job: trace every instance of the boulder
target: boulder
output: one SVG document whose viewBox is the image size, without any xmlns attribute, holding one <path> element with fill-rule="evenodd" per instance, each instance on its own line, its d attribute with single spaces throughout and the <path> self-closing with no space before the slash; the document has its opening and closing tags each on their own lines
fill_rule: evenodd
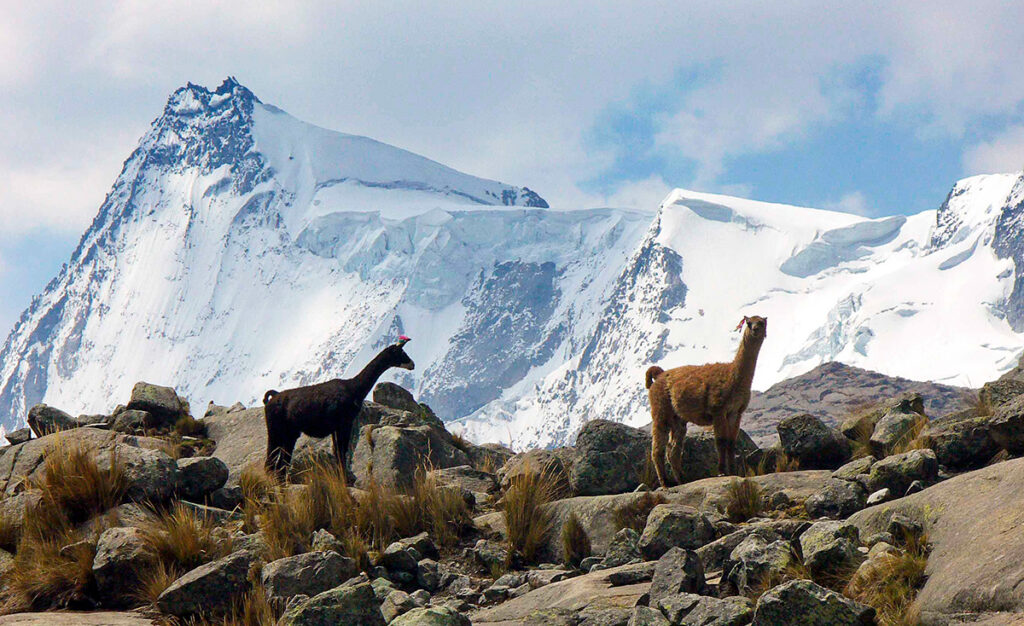
<svg viewBox="0 0 1024 626">
<path fill-rule="evenodd" d="M 801 469 L 835 469 L 847 462 L 851 455 L 851 445 L 849 440 L 836 430 L 827 426 L 818 418 L 808 413 L 784 418 L 777 426 L 782 448 L 787 455 L 798 460 Z"/>
<path fill-rule="evenodd" d="M 615 573 L 609 575 L 608 580 L 614 586 L 629 585 L 652 580 L 657 566 L 657 562 L 638 562 L 630 564 L 626 564 L 630 567 L 617 567 Z"/>
<path fill-rule="evenodd" d="M 472 626 L 468 618 L 451 608 L 443 606 L 424 608 L 416 608 L 396 618 L 391 622 L 391 626 Z"/>
<path fill-rule="evenodd" d="M 479 539 L 475 545 L 472 552 L 477 562 L 486 569 L 493 571 L 499 571 L 508 565 L 509 559 L 508 549 L 506 543 L 483 539 Z"/>
<path fill-rule="evenodd" d="M 865 456 L 848 462 L 832 472 L 832 478 L 866 483 L 871 468 L 877 460 L 874 456 Z"/>
<path fill-rule="evenodd" d="M 703 596 L 679 624 L 683 626 L 743 626 L 751 622 L 754 612 L 754 602 L 748 598 L 739 596 L 734 596 L 723 598 L 718 598 Z"/>
<path fill-rule="evenodd" d="M 294 596 L 303 594 L 311 597 L 335 587 L 357 575 L 359 570 L 357 563 L 352 559 L 333 552 L 310 552 L 275 560 L 262 567 L 261 580 L 269 600 L 282 606 Z"/>
<path fill-rule="evenodd" d="M 1019 396 L 996 408 L 993 415 L 988 418 L 986 422 L 991 436 L 998 446 L 1012 454 L 1017 455 L 1024 454 L 1024 397 Z"/>
<path fill-rule="evenodd" d="M 677 484 L 684 484 L 706 478 L 717 477 L 719 473 L 718 468 L 718 454 L 713 432 L 702 428 L 690 427 L 684 440 L 681 456 L 681 475 L 676 475 L 674 470 L 669 464 L 665 465 L 670 474 L 674 475 Z M 736 445 L 737 455 L 740 460 L 751 459 L 758 451 L 758 447 L 747 433 L 741 429 L 738 434 Z"/>
<path fill-rule="evenodd" d="M 913 398 L 905 398 L 887 411 L 876 423 L 870 439 L 871 453 L 880 458 L 885 456 L 898 445 L 906 443 L 913 438 L 918 425 L 921 421 L 928 419 L 921 413 L 913 409 L 918 406 L 923 409 L 923 404 L 919 395 Z"/>
<path fill-rule="evenodd" d="M 16 445 L 24 443 L 31 439 L 32 433 L 30 428 L 22 428 L 17 430 L 7 433 L 6 438 L 11 445 Z"/>
<path fill-rule="evenodd" d="M 227 481 L 229 472 L 225 462 L 215 457 L 205 456 L 180 459 L 176 460 L 179 472 L 178 494 L 183 499 L 201 503 L 208 495 L 224 486 Z"/>
<path fill-rule="evenodd" d="M 380 611 L 386 623 L 391 623 L 395 618 L 416 608 L 416 604 L 410 595 L 404 591 L 396 589 L 389 594 L 382 603 L 380 607 Z"/>
<path fill-rule="evenodd" d="M 932 484 L 936 479 L 938 471 L 938 463 L 935 453 L 929 449 L 917 449 L 905 453 L 889 456 L 871 466 L 868 489 L 873 492 L 883 488 L 888 488 L 894 493 L 898 495 L 904 494 L 914 481 L 919 480 L 926 484 Z"/>
<path fill-rule="evenodd" d="M 377 564 L 384 567 L 390 572 L 400 571 L 414 573 L 417 568 L 417 563 L 421 555 L 416 551 L 410 550 L 408 546 L 398 542 L 392 542 L 385 550 L 382 554 Z"/>
<path fill-rule="evenodd" d="M 569 479 L 576 456 L 574 448 L 557 448 L 552 450 L 542 449 L 533 449 L 510 458 L 498 471 L 497 476 L 502 490 L 507 490 L 515 478 L 527 472 L 536 472 L 546 470 L 556 477 L 565 493 L 569 491 Z"/>
<path fill-rule="evenodd" d="M 646 559 L 657 560 L 670 549 L 676 547 L 695 550 L 715 539 L 715 530 L 707 516 L 690 507 L 670 504 L 661 504 L 652 509 L 639 542 L 640 551 Z"/>
<path fill-rule="evenodd" d="M 782 540 L 769 541 L 756 534 L 750 534 L 731 553 L 723 568 L 723 582 L 727 582 L 738 592 L 746 594 L 754 590 L 759 586 L 773 580 L 780 580 L 785 570 L 793 564 L 795 559 L 791 545 L 788 541 Z"/>
<path fill-rule="evenodd" d="M 857 548 L 859 544 L 859 533 L 857 527 L 845 521 L 814 522 L 800 537 L 800 545 L 804 563 L 814 576 L 825 573 L 838 574 L 854 571 L 861 561 Z"/>
<path fill-rule="evenodd" d="M 494 474 L 477 470 L 468 464 L 454 467 L 434 470 L 430 473 L 435 479 L 438 485 L 449 485 L 464 489 L 475 494 L 490 494 L 496 492 L 498 488 L 497 480 Z"/>
<path fill-rule="evenodd" d="M 601 563 L 604 567 L 610 568 L 637 562 L 643 559 L 639 546 L 640 533 L 631 528 L 623 528 L 617 532 L 610 543 Z"/>
<path fill-rule="evenodd" d="M 284 614 L 279 622 L 279 626 L 332 626 L 340 624 L 358 624 L 362 626 L 384 626 L 386 623 L 381 612 L 372 586 L 368 582 L 354 585 L 338 587 L 321 593 L 300 604 L 292 607 Z"/>
<path fill-rule="evenodd" d="M 820 490 L 808 498 L 805 502 L 805 508 L 811 517 L 825 517 L 835 519 L 843 519 L 862 509 L 866 506 L 867 496 L 866 490 L 860 483 L 851 481 L 832 478 Z"/>
<path fill-rule="evenodd" d="M 607 608 L 601 607 L 586 607 L 577 614 L 577 626 L 626 626 L 633 610 L 629 608 L 611 607 Z"/>
<path fill-rule="evenodd" d="M 131 393 L 131 398 L 126 407 L 127 409 L 145 411 L 151 415 L 153 427 L 172 426 L 182 416 L 188 413 L 187 405 L 179 397 L 173 388 L 138 381 L 134 386 Z"/>
<path fill-rule="evenodd" d="M 832 626 L 869 626 L 874 623 L 875 609 L 865 606 L 807 580 L 793 580 L 771 589 L 761 596 L 757 603 L 752 623 L 755 626 L 819 626 L 825 624 Z"/>
<path fill-rule="evenodd" d="M 670 626 L 670 622 L 666 618 L 659 610 L 645 606 L 639 606 L 634 608 L 629 620 L 626 626 Z"/>
<path fill-rule="evenodd" d="M 77 420 L 60 409 L 43 404 L 39 404 L 32 407 L 29 411 L 27 421 L 31 429 L 38 438 L 61 431 L 77 428 L 83 426 Z"/>
<path fill-rule="evenodd" d="M 387 487 L 408 488 L 412 486 L 417 471 L 425 465 L 440 469 L 470 464 L 468 456 L 453 444 L 450 436 L 443 428 L 423 425 L 409 427 L 364 425 L 357 441 L 351 463 L 357 486 L 364 487 L 371 482 Z"/>
<path fill-rule="evenodd" d="M 141 434 L 150 428 L 156 428 L 162 423 L 153 417 L 149 412 L 135 409 L 125 409 L 120 411 L 116 411 L 111 417 L 110 430 L 127 434 Z"/>
<path fill-rule="evenodd" d="M 701 559 L 705 571 L 716 571 L 724 568 L 732 553 L 745 539 L 752 535 L 759 535 L 767 544 L 784 538 L 770 523 L 755 523 L 741 528 L 701 547 L 696 552 Z"/>
<path fill-rule="evenodd" d="M 1003 405 L 1015 400 L 1024 394 L 1024 381 L 1009 379 L 1000 379 L 1000 380 L 989 382 L 984 384 L 978 394 L 979 404 L 993 412 Z"/>
<path fill-rule="evenodd" d="M 102 604 L 109 607 L 124 607 L 132 605 L 135 599 L 131 595 L 136 588 L 139 577 L 152 562 L 153 558 L 139 529 L 131 526 L 121 528 L 111 528 L 103 532 L 97 543 L 92 569 Z"/>
<path fill-rule="evenodd" d="M 704 570 L 700 559 L 694 551 L 675 547 L 664 554 L 658 561 L 654 571 L 649 593 L 649 604 L 657 605 L 657 602 L 663 598 L 680 593 L 702 593 L 705 586 Z"/>
<path fill-rule="evenodd" d="M 372 393 L 372 401 L 386 407 L 415 413 L 419 413 L 422 409 L 415 399 L 411 392 L 396 384 L 391 382 L 381 382 L 376 385 Z"/>
<path fill-rule="evenodd" d="M 167 500 L 178 490 L 180 475 L 177 463 L 163 451 L 124 445 L 117 446 L 103 450 L 97 455 L 97 462 L 103 465 L 109 463 L 110 454 L 115 453 L 123 464 L 128 481 L 126 498 L 135 502 L 156 503 Z"/>
<path fill-rule="evenodd" d="M 659 599 L 653 606 L 657 606 L 668 619 L 671 624 L 680 624 L 685 617 L 697 606 L 703 596 L 692 593 L 682 593 Z"/>
<path fill-rule="evenodd" d="M 417 564 L 416 577 L 416 582 L 419 587 L 433 593 L 437 591 L 441 585 L 441 574 L 439 564 L 432 559 L 421 559 Z"/>
<path fill-rule="evenodd" d="M 159 595 L 156 604 L 161 613 L 178 617 L 186 617 L 200 612 L 215 611 L 227 608 L 237 597 L 249 588 L 248 571 L 254 560 L 253 554 L 247 551 L 239 551 L 194 569 L 175 581 Z"/>
<path fill-rule="evenodd" d="M 651 436 L 639 429 L 617 422 L 596 418 L 586 423 L 578 434 L 575 447 L 577 452 L 576 461 L 570 473 L 570 487 L 575 495 L 598 495 L 631 492 L 641 480 L 641 473 L 650 454 L 651 446 Z"/>
<path fill-rule="evenodd" d="M 999 452 L 1000 446 L 994 437 L 990 422 L 991 417 L 976 417 L 973 412 L 969 415 L 955 414 L 932 421 L 922 433 L 921 438 L 925 446 L 933 450 L 940 465 L 958 471 L 980 468 Z"/>
</svg>

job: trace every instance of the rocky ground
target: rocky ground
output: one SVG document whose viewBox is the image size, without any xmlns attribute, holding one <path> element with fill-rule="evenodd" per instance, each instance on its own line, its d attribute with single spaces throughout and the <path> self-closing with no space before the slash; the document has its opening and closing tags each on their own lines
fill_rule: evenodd
<svg viewBox="0 0 1024 626">
<path fill-rule="evenodd" d="M 714 476 L 717 460 L 712 434 L 691 427 L 677 487 L 653 489 L 649 462 L 650 436 L 643 430 L 601 420 L 588 422 L 572 447 L 516 453 L 497 445 L 477 445 L 450 434 L 432 411 L 398 386 L 383 382 L 366 402 L 349 446 L 346 487 L 330 474 L 329 441 L 301 439 L 291 482 L 279 486 L 258 471 L 266 445 L 262 408 L 210 406 L 199 420 L 173 390 L 140 382 L 128 403 L 106 415 L 74 417 L 43 404 L 30 410 L 30 429 L 10 434 L 0 461 L 0 624 L 428 624 L 703 625 L 964 623 L 1007 624 L 1024 622 L 1024 458 L 1024 382 L 1010 376 L 986 385 L 970 408 L 928 418 L 921 395 L 879 398 L 874 409 L 852 413 L 834 427 L 808 413 L 795 413 L 777 423 L 778 445 L 761 449 L 744 432 L 739 446 L 748 470 L 743 478 Z"/>
</svg>

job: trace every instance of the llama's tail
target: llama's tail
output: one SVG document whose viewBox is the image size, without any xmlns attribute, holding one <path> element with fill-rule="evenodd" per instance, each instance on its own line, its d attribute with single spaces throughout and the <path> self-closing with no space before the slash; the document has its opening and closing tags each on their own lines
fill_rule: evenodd
<svg viewBox="0 0 1024 626">
<path fill-rule="evenodd" d="M 649 389 L 652 385 L 657 377 L 664 373 L 664 371 L 661 367 L 657 366 L 653 366 L 648 368 L 645 375 L 645 387 Z"/>
<path fill-rule="evenodd" d="M 268 390 L 265 394 L 263 398 L 263 404 L 267 404 L 274 396 L 279 395 L 279 392 L 275 390 Z"/>
</svg>

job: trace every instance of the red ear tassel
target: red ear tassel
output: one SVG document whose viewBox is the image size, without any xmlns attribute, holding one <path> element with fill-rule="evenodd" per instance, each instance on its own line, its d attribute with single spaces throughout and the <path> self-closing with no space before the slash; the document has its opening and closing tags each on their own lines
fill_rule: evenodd
<svg viewBox="0 0 1024 626">
<path fill-rule="evenodd" d="M 747 321 L 747 317 L 745 316 L 744 316 L 740 323 L 739 323 L 735 329 L 735 332 L 741 331 L 744 325 Z"/>
</svg>

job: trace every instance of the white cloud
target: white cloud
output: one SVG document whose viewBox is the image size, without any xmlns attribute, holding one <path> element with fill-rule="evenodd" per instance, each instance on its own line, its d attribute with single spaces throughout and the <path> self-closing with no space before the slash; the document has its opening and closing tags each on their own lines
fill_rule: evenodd
<svg viewBox="0 0 1024 626">
<path fill-rule="evenodd" d="M 980 143 L 969 148 L 963 156 L 964 169 L 970 174 L 1002 173 L 1020 171 L 1024 170 L 1024 125 L 1010 127 L 990 141 Z"/>
<path fill-rule="evenodd" d="M 848 213 L 868 217 L 872 216 L 877 212 L 874 208 L 870 206 L 866 197 L 862 192 L 857 191 L 845 194 L 837 200 L 824 203 L 823 209 Z"/>
</svg>

